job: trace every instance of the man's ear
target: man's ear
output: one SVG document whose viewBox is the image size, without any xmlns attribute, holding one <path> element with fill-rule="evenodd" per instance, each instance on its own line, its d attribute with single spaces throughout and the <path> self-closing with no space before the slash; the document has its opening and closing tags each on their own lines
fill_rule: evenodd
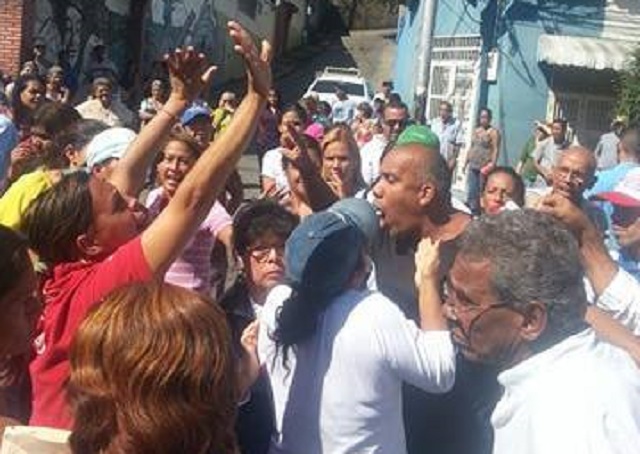
<svg viewBox="0 0 640 454">
<path fill-rule="evenodd" d="M 76 246 L 82 257 L 90 258 L 99 256 L 103 253 L 103 248 L 95 242 L 93 236 L 87 233 L 79 235 L 76 239 Z"/>
<path fill-rule="evenodd" d="M 437 187 L 432 181 L 425 182 L 420 188 L 418 195 L 418 200 L 421 206 L 424 207 L 428 206 L 437 196 Z"/>
<path fill-rule="evenodd" d="M 523 316 L 523 320 L 520 329 L 521 337 L 529 341 L 532 342 L 539 338 L 547 327 L 547 310 L 545 305 L 539 302 L 535 301 L 528 304 L 521 312 Z"/>
</svg>

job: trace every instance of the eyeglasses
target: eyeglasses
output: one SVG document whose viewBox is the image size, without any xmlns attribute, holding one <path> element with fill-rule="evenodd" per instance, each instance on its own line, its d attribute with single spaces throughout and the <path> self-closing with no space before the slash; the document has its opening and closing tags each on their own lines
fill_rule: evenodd
<svg viewBox="0 0 640 454">
<path fill-rule="evenodd" d="M 587 179 L 587 175 L 581 172 L 577 172 L 572 170 L 565 167 L 556 167 L 555 172 L 556 170 L 557 174 L 563 178 L 567 178 L 576 184 L 580 185 L 584 184 Z"/>
<path fill-rule="evenodd" d="M 391 128 L 405 128 L 407 125 L 407 120 L 385 120 L 384 123 Z"/>
<path fill-rule="evenodd" d="M 272 252 L 275 252 L 276 259 L 281 259 L 284 257 L 284 253 L 285 249 L 284 245 L 279 245 L 277 246 L 257 247 L 249 250 L 250 255 L 259 263 L 264 263 L 268 262 Z"/>
<path fill-rule="evenodd" d="M 454 319 L 458 319 L 458 315 L 461 314 L 466 315 L 474 312 L 478 312 L 478 315 L 474 319 L 478 317 L 491 310 L 507 307 L 510 307 L 511 305 L 507 303 L 498 303 L 487 306 L 466 305 L 454 304 L 448 301 L 447 300 L 446 305 L 450 313 Z"/>
<path fill-rule="evenodd" d="M 445 310 L 448 310 L 448 318 L 456 324 L 466 339 L 468 340 L 477 322 L 485 315 L 491 311 L 504 308 L 513 311 L 520 312 L 509 303 L 498 303 L 487 306 L 465 305 L 453 304 L 448 301 L 445 304 Z M 465 329 L 462 323 L 460 323 L 459 315 L 464 315 L 466 316 L 477 311 L 477 313 L 467 324 L 467 328 Z"/>
</svg>

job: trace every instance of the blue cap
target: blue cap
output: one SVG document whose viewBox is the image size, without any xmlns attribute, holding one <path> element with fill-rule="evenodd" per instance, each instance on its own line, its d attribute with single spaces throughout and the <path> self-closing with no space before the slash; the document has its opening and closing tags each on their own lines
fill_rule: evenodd
<svg viewBox="0 0 640 454">
<path fill-rule="evenodd" d="M 346 198 L 338 201 L 331 206 L 328 210 L 342 217 L 345 221 L 350 223 L 357 227 L 366 238 L 369 244 L 373 243 L 378 236 L 380 228 L 380 221 L 372 205 L 366 200 L 359 198 Z"/>
<path fill-rule="evenodd" d="M 181 123 L 183 126 L 189 124 L 198 117 L 203 116 L 210 118 L 211 114 L 210 110 L 206 107 L 199 105 L 192 105 L 184 111 L 181 117 Z"/>
<path fill-rule="evenodd" d="M 313 214 L 305 218 L 302 222 L 293 232 L 286 243 L 285 252 L 285 275 L 287 283 L 296 288 L 310 289 L 324 295 L 339 293 L 345 286 L 359 262 L 365 242 L 364 236 L 356 226 L 344 220 L 335 213 L 328 211 Z"/>
</svg>

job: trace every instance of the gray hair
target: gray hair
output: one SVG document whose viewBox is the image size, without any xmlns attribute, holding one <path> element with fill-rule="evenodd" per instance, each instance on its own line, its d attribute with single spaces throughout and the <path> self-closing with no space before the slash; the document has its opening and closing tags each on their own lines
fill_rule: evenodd
<svg viewBox="0 0 640 454">
<path fill-rule="evenodd" d="M 548 335 L 574 334 L 577 324 L 583 324 L 586 305 L 586 296 L 584 288 L 584 270 L 581 263 L 577 241 L 564 226 L 550 216 L 531 210 L 506 211 L 496 216 L 483 217 L 471 223 L 462 236 L 459 255 L 470 260 L 489 260 L 491 269 L 490 283 L 500 303 L 507 304 L 519 309 L 534 301 L 541 303 L 547 308 Z"/>
</svg>

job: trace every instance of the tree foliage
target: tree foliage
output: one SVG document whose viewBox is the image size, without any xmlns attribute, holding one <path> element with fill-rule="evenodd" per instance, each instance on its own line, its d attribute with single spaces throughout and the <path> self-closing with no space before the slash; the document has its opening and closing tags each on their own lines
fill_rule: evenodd
<svg viewBox="0 0 640 454">
<path fill-rule="evenodd" d="M 640 47 L 638 47 L 633 54 L 626 69 L 621 73 L 620 77 L 617 110 L 618 115 L 626 118 L 631 123 L 640 122 Z"/>
</svg>

